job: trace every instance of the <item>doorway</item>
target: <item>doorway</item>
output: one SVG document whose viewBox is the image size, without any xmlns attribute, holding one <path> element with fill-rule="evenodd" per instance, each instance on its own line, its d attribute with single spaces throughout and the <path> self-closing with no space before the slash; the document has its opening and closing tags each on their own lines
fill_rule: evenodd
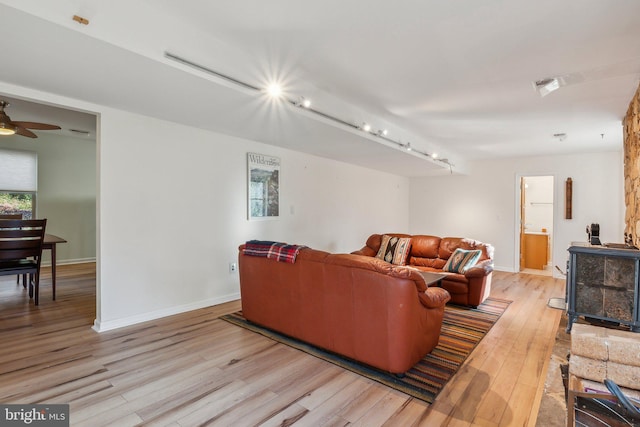
<svg viewBox="0 0 640 427">
<path fill-rule="evenodd" d="M 520 265 L 519 271 L 528 273 L 552 276 L 552 245 L 554 209 L 554 176 L 521 176 L 520 181 Z"/>
</svg>

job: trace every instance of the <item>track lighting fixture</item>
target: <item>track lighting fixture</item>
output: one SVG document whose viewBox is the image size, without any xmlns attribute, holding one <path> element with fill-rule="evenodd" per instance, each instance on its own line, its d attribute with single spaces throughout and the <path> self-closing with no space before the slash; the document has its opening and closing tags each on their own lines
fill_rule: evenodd
<svg viewBox="0 0 640 427">
<path fill-rule="evenodd" d="M 308 99 L 302 96 L 300 96 L 297 101 L 288 101 L 290 102 L 297 107 L 311 108 L 311 101 Z"/>
<path fill-rule="evenodd" d="M 344 120 L 331 114 L 315 109 L 311 109 L 311 101 L 302 96 L 295 98 L 288 98 L 285 94 L 281 85 L 276 82 L 271 83 L 267 88 L 262 88 L 221 73 L 185 59 L 165 51 L 165 57 L 168 59 L 190 67 L 194 69 L 208 74 L 216 78 L 224 80 L 250 92 L 266 94 L 273 98 L 280 98 L 286 101 L 290 105 L 298 107 L 302 107 L 317 115 L 330 120 L 338 125 L 360 130 L 366 132 L 372 136 L 380 138 L 387 142 L 395 145 L 400 149 L 410 151 L 415 155 L 421 156 L 432 161 L 442 164 L 447 165 L 452 172 L 452 165 L 448 159 L 440 159 L 436 153 L 430 154 L 426 152 L 414 149 L 409 142 L 405 144 L 388 137 L 388 129 L 380 129 L 375 132 L 371 131 L 372 127 L 369 123 L 363 122 L 359 125 L 353 121 Z M 9 131 L 0 127 L 0 133 Z M 534 82 L 534 87 L 538 83 L 544 83 L 542 82 Z M 550 83 L 545 80 L 544 84 Z"/>
</svg>

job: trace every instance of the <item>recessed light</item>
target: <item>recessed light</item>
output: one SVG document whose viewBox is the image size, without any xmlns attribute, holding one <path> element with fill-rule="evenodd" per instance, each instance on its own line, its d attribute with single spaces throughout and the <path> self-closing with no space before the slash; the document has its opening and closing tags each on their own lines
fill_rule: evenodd
<svg viewBox="0 0 640 427">
<path fill-rule="evenodd" d="M 364 130 L 366 132 L 370 132 L 371 128 L 371 124 L 370 126 L 369 124 L 365 122 L 362 126 L 362 130 Z"/>
</svg>

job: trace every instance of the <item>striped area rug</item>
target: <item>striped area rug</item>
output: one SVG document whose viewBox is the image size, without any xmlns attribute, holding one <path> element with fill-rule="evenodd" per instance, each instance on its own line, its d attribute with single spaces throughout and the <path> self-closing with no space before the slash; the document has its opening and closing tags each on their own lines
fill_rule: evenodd
<svg viewBox="0 0 640 427">
<path fill-rule="evenodd" d="M 457 371 L 475 347 L 507 309 L 511 301 L 493 298 L 489 298 L 476 309 L 452 305 L 446 305 L 439 343 L 435 349 L 420 361 L 401 378 L 324 350 L 259 326 L 245 320 L 240 312 L 219 317 L 224 320 L 305 352 L 403 392 L 431 404 L 439 392 Z"/>
</svg>

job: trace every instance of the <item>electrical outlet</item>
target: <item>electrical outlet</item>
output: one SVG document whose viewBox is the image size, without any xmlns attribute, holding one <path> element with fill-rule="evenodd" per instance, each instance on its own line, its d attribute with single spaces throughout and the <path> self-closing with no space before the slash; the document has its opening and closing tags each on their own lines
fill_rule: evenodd
<svg viewBox="0 0 640 427">
<path fill-rule="evenodd" d="M 229 272 L 231 273 L 235 273 L 237 270 L 237 263 L 235 262 L 230 262 L 229 265 Z"/>
</svg>

